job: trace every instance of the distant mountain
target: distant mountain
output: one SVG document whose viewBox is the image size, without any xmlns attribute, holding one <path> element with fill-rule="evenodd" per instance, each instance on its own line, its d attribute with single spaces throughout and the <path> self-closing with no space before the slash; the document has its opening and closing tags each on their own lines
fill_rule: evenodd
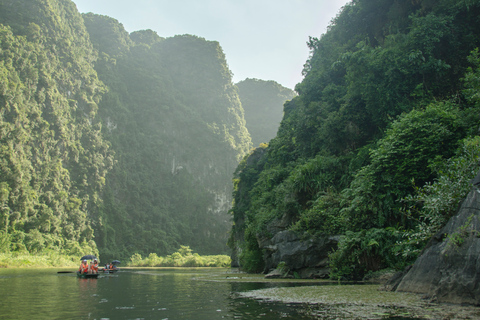
<svg viewBox="0 0 480 320">
<path fill-rule="evenodd" d="M 268 81 L 248 78 L 236 84 L 244 111 L 246 126 L 251 136 L 253 145 L 257 146 L 261 143 L 267 143 L 276 136 L 283 114 L 283 104 L 287 101 L 292 99 L 296 95 L 294 91 L 282 86 L 274 81 Z"/>
</svg>

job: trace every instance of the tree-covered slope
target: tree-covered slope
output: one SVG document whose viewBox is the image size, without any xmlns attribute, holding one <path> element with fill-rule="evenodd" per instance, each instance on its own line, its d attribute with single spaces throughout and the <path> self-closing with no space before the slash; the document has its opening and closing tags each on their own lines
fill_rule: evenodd
<svg viewBox="0 0 480 320">
<path fill-rule="evenodd" d="M 0 0 L 0 250 L 5 252 L 28 251 L 32 253 L 57 251 L 61 254 L 99 254 L 104 259 L 129 257 L 135 253 L 144 254 L 155 253 L 166 255 L 185 245 L 200 253 L 223 253 L 230 224 L 228 213 L 231 204 L 231 176 L 238 162 L 251 147 L 250 137 L 246 128 L 241 104 L 219 43 L 188 35 L 164 39 L 149 29 L 128 34 L 121 24 L 113 18 L 91 14 L 81 15 L 71 0 Z"/>
<path fill-rule="evenodd" d="M 431 201 L 446 184 L 446 173 L 459 172 L 470 175 L 477 169 L 478 149 L 478 102 L 472 92 L 478 92 L 478 58 L 470 53 L 480 45 L 480 1 L 376 1 L 358 0 L 347 4 L 320 38 L 311 38 L 309 44 L 312 54 L 305 66 L 303 81 L 294 88 L 300 95 L 284 105 L 284 115 L 277 135 L 265 150 L 256 150 L 238 166 L 233 212 L 235 224 L 232 231 L 231 247 L 238 253 L 245 268 L 254 271 L 263 271 L 262 251 L 258 239 L 273 237 L 279 221 L 288 222 L 289 228 L 307 237 L 319 234 L 344 234 L 338 250 L 331 256 L 332 276 L 360 278 L 367 272 L 386 267 L 399 267 L 412 261 L 424 242 L 450 214 L 461 197 L 453 191 L 442 194 L 443 202 L 451 202 L 440 209 Z M 471 90 L 466 96 L 465 85 Z"/>
<path fill-rule="evenodd" d="M 224 55 L 218 43 L 188 35 L 164 39 L 148 30 L 139 31 L 129 35 L 119 22 L 109 17 L 89 14 L 83 16 L 92 40 L 101 57 L 95 66 L 100 78 L 109 88 L 99 106 L 104 125 L 104 135 L 111 142 L 116 154 L 116 165 L 107 177 L 102 222 L 96 226 L 96 239 L 101 251 L 106 254 L 128 256 L 136 252 L 143 254 L 153 252 L 165 255 L 174 251 L 181 245 L 187 245 L 197 252 L 209 254 L 226 252 L 226 238 L 230 222 L 227 214 L 231 201 L 231 176 L 239 160 L 250 147 L 250 138 L 246 129 L 241 105 L 231 79 Z"/>
<path fill-rule="evenodd" d="M 96 252 L 92 226 L 98 218 L 97 213 L 106 173 L 112 165 L 112 153 L 107 142 L 101 136 L 101 125 L 97 116 L 98 102 L 106 87 L 98 80 L 92 64 L 96 57 L 81 17 L 71 1 L 13 1 L 1 0 L 0 5 L 0 70 L 1 77 L 0 88 L 0 233 L 2 250 L 27 250 L 34 252 L 50 249 L 73 254 L 81 254 L 82 250 Z"/>
<path fill-rule="evenodd" d="M 241 102 L 244 110 L 246 126 L 251 136 L 253 145 L 257 146 L 261 143 L 267 143 L 276 136 L 278 128 L 283 116 L 283 105 L 286 101 L 290 100 L 296 95 L 294 91 L 282 86 L 274 81 L 268 81 L 248 78 L 236 84 Z"/>
</svg>

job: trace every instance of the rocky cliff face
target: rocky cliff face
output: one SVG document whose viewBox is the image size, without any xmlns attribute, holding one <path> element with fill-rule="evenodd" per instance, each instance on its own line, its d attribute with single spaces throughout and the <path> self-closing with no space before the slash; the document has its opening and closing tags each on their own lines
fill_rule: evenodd
<svg viewBox="0 0 480 320">
<path fill-rule="evenodd" d="M 265 272 L 270 272 L 267 277 L 283 276 L 295 273 L 301 278 L 325 278 L 329 276 L 328 254 L 332 249 L 336 247 L 339 239 L 339 236 L 327 236 L 307 239 L 303 239 L 298 235 L 291 231 L 280 231 L 273 238 L 260 242 L 260 247 L 264 250 Z M 280 270 L 276 269 L 284 263 L 288 270 Z"/>
<path fill-rule="evenodd" d="M 328 254 L 337 247 L 340 236 L 320 236 L 314 237 L 310 236 L 304 237 L 297 233 L 286 229 L 292 222 L 291 217 L 285 215 L 280 219 L 274 220 L 268 227 L 266 234 L 274 235 L 270 237 L 261 234 L 257 234 L 257 239 L 259 246 L 263 253 L 263 259 L 265 263 L 264 273 L 268 273 L 266 277 L 286 277 L 295 275 L 301 278 L 327 278 L 329 274 Z M 282 268 L 283 264 L 286 267 Z"/>
<path fill-rule="evenodd" d="M 387 285 L 387 290 L 402 291 L 425 294 L 425 297 L 440 302 L 476 304 L 480 304 L 480 190 L 475 186 L 463 202 L 456 216 L 452 217 L 444 228 L 433 237 L 413 266 L 402 276 L 392 280 Z"/>
</svg>

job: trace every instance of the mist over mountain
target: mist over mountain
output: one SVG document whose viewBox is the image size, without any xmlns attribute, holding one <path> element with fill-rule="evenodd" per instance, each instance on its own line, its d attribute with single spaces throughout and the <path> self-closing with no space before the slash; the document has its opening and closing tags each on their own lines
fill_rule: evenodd
<svg viewBox="0 0 480 320">
<path fill-rule="evenodd" d="M 257 146 L 261 143 L 267 143 L 276 136 L 281 121 L 283 117 L 283 106 L 286 101 L 290 100 L 296 95 L 294 91 L 284 87 L 272 80 L 268 81 L 248 78 L 237 83 L 238 92 L 244 111 L 246 126 L 251 136 L 252 140 L 253 146 Z"/>
</svg>

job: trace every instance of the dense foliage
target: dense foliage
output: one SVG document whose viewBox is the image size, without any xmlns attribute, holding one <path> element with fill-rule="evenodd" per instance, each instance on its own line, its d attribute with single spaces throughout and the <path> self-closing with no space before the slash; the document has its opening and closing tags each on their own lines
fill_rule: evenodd
<svg viewBox="0 0 480 320">
<path fill-rule="evenodd" d="M 170 255 L 164 256 L 159 256 L 155 253 L 148 254 L 148 257 L 142 258 L 142 256 L 137 253 L 131 256 L 127 266 L 132 267 L 220 267 L 225 268 L 230 266 L 231 262 L 231 258 L 227 255 L 204 255 L 202 256 L 196 253 L 188 246 L 180 246 L 180 249 Z"/>
<path fill-rule="evenodd" d="M 16 1 L 1 0 L 0 5 L 0 139 L 0 250 L 27 250 L 35 253 L 51 247 L 67 254 L 80 254 L 84 251 L 96 252 L 92 225 L 99 217 L 95 214 L 101 204 L 100 196 L 107 172 L 113 163 L 109 144 L 102 138 L 101 131 L 102 125 L 97 116 L 98 102 L 106 87 L 98 80 L 92 64 L 96 57 L 81 17 L 72 2 L 44 1 Z"/>
<path fill-rule="evenodd" d="M 294 91 L 282 86 L 274 81 L 267 81 L 248 78 L 236 84 L 243 109 L 247 128 L 251 136 L 253 146 L 257 146 L 263 143 L 267 143 L 276 136 L 277 131 L 283 116 L 283 105 L 286 101 L 290 100 L 296 95 Z"/>
<path fill-rule="evenodd" d="M 224 253 L 227 249 L 225 244 L 230 223 L 227 212 L 231 204 L 231 176 L 239 161 L 251 147 L 250 137 L 245 126 L 242 107 L 222 50 L 219 43 L 188 35 L 163 39 L 150 29 L 128 33 L 118 21 L 109 17 L 90 14 L 81 15 L 71 0 L 0 0 L 0 252 L 46 254 L 52 251 L 66 255 L 99 254 L 105 260 L 126 258 L 137 252 L 144 255 L 151 253 L 170 254 L 181 245 L 188 245 L 201 254 Z"/>
<path fill-rule="evenodd" d="M 91 36 L 91 41 L 101 55 L 95 66 L 100 78 L 109 88 L 99 105 L 99 112 L 105 124 L 103 132 L 116 152 L 116 164 L 107 177 L 101 223 L 96 228 L 96 240 L 101 252 L 110 256 L 130 256 L 132 252 L 166 254 L 172 252 L 181 245 L 188 245 L 201 254 L 226 253 L 227 231 L 230 225 L 227 214 L 231 201 L 231 176 L 240 158 L 250 148 L 250 138 L 243 119 L 243 111 L 222 51 L 218 43 L 189 35 L 177 36 L 165 39 L 148 30 L 134 32 L 130 37 L 119 22 L 109 17 L 90 14 L 85 14 L 84 19 Z"/>
<path fill-rule="evenodd" d="M 313 53 L 305 66 L 303 82 L 295 87 L 299 95 L 283 106 L 285 114 L 278 133 L 265 150 L 259 148 L 241 163 L 236 173 L 233 214 L 235 223 L 230 244 L 245 269 L 252 271 L 263 271 L 263 255 L 257 239 L 271 236 L 272 226 L 279 221 L 290 221 L 290 228 L 308 237 L 318 234 L 343 234 L 337 251 L 331 255 L 332 277 L 361 279 L 369 272 L 388 267 L 400 268 L 413 261 L 429 236 L 438 229 L 469 190 L 468 183 L 478 169 L 480 148 L 478 144 L 479 112 L 478 54 L 475 50 L 480 44 L 480 1 L 387 1 L 355 0 L 345 6 L 321 38 L 311 38 L 308 44 Z M 461 181 L 462 188 L 449 189 L 445 187 L 457 178 Z M 438 199 L 440 195 L 449 206 L 437 207 L 430 199 Z M 464 177 L 448 175 L 461 167 Z M 427 227 L 433 219 L 436 226 Z"/>
</svg>

